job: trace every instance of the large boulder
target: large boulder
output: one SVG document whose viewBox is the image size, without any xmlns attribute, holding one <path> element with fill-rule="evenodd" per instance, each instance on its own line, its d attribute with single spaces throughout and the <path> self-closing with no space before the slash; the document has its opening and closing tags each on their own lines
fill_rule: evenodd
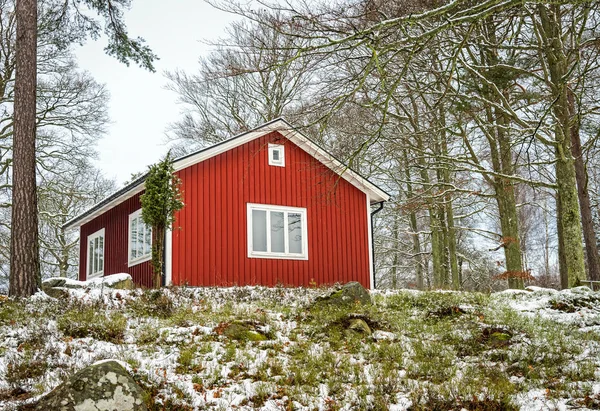
<svg viewBox="0 0 600 411">
<path fill-rule="evenodd" d="M 66 381 L 34 404 L 22 407 L 23 410 L 33 410 L 46 411 L 50 410 L 67 411 L 129 411 L 148 410 L 143 400 L 143 391 L 123 366 L 115 361 L 105 361 L 90 366 L 79 371 Z"/>
<path fill-rule="evenodd" d="M 120 273 L 85 281 L 79 281 L 61 277 L 55 277 L 47 279 L 42 282 L 42 290 L 47 294 L 55 298 L 62 298 L 68 296 L 68 289 L 80 289 L 101 288 L 103 287 L 115 289 L 134 289 L 134 284 L 130 275 L 125 273 Z"/>
<path fill-rule="evenodd" d="M 364 305 L 368 305 L 372 303 L 369 293 L 359 282 L 350 282 L 345 284 L 339 289 L 317 299 L 317 303 L 321 303 L 331 304 L 337 306 L 350 306 L 358 304 Z"/>
</svg>

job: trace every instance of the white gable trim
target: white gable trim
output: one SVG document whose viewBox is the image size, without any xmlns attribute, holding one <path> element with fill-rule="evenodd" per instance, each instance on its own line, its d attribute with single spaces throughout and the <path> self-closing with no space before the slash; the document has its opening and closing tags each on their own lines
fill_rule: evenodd
<svg viewBox="0 0 600 411">
<path fill-rule="evenodd" d="M 360 190 L 368 194 L 373 204 L 376 203 L 389 200 L 389 195 L 353 171 L 322 149 L 296 130 L 288 123 L 284 120 L 278 119 L 244 135 L 198 153 L 174 162 L 174 167 L 176 171 L 183 169 L 240 146 L 274 131 L 278 132 L 342 177 Z"/>
<path fill-rule="evenodd" d="M 270 133 L 276 131 L 285 137 L 339 175 L 351 184 L 366 194 L 372 204 L 389 200 L 389 195 L 333 157 L 295 129 L 283 119 L 277 119 L 253 130 L 216 145 L 177 160 L 173 164 L 175 171 L 179 171 L 193 165 L 204 161 Z M 126 200 L 143 191 L 146 185 L 142 182 L 130 190 L 126 191 L 100 207 L 87 215 L 83 218 L 76 217 L 66 224 L 64 228 L 70 228 L 76 226 L 81 226 Z"/>
</svg>

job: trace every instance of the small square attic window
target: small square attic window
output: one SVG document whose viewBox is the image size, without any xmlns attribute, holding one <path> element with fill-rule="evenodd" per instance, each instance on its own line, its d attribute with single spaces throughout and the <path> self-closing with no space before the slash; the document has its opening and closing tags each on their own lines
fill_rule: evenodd
<svg viewBox="0 0 600 411">
<path fill-rule="evenodd" d="M 283 167 L 285 167 L 285 153 L 283 145 L 273 144 L 269 144 L 268 148 L 269 160 L 269 165 Z"/>
</svg>

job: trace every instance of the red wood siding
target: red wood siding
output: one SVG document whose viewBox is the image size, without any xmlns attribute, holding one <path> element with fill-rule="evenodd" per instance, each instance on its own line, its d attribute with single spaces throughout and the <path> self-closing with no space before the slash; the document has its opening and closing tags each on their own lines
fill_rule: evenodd
<svg viewBox="0 0 600 411">
<path fill-rule="evenodd" d="M 187 284 L 195 286 L 260 284 L 271 286 L 278 284 L 301 286 L 339 282 L 358 281 L 365 287 L 370 287 L 370 270 L 366 195 L 278 133 L 274 132 L 178 172 L 181 179 L 185 206 L 178 214 L 172 237 L 173 245 L 172 280 L 174 284 Z M 308 225 L 308 260 L 285 260 L 248 257 L 246 209 L 248 203 L 267 204 L 306 208 Z M 285 167 L 268 166 L 268 142 L 285 144 Z"/>
<path fill-rule="evenodd" d="M 137 285 L 148 287 L 152 287 L 152 269 L 149 261 L 140 263 L 128 268 L 128 233 L 129 215 L 135 211 L 141 208 L 139 197 L 140 193 L 118 205 L 81 227 L 80 232 L 80 260 L 79 279 L 83 281 L 86 277 L 87 248 L 86 245 L 88 236 L 103 228 L 105 229 L 104 256 L 104 275 L 120 273 L 129 273 Z"/>
</svg>

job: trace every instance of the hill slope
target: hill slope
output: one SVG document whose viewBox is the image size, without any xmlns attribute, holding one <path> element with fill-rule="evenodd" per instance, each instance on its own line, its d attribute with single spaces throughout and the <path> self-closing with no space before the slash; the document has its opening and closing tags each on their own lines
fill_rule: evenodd
<svg viewBox="0 0 600 411">
<path fill-rule="evenodd" d="M 123 361 L 148 392 L 146 402 L 154 409 L 315 409 L 478 410 L 600 409 L 600 295 L 584 287 L 560 292 L 552 290 L 509 291 L 489 295 L 468 293 L 399 291 L 373 293 L 374 305 L 342 308 L 311 307 L 312 300 L 326 290 L 249 287 L 235 288 L 174 288 L 157 291 L 90 290 L 73 292 L 64 302 L 39 294 L 26 302 L 0 301 L 0 409 L 10 409 L 51 390 L 70 374 L 98 360 L 113 358 Z M 363 329 L 366 322 L 373 332 Z"/>
</svg>

